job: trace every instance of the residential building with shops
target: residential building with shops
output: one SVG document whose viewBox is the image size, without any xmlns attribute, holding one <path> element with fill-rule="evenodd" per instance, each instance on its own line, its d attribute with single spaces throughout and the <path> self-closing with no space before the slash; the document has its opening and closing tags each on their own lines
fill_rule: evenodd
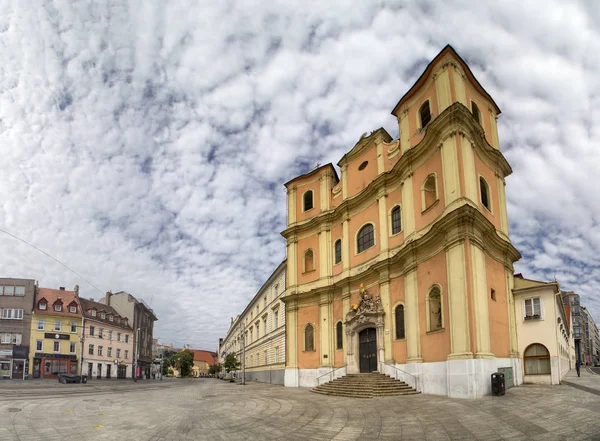
<svg viewBox="0 0 600 441">
<path fill-rule="evenodd" d="M 120 315 L 113 307 L 91 300 L 80 298 L 84 321 L 82 367 L 89 378 L 117 378 L 122 379 L 133 376 L 134 343 L 133 330 L 129 324 L 129 319 Z"/>
<path fill-rule="evenodd" d="M 80 373 L 79 365 L 81 346 L 82 324 L 83 319 L 78 295 L 79 287 L 75 286 L 74 291 L 67 291 L 63 286 L 58 289 L 38 288 L 31 317 L 30 356 L 29 360 L 30 370 L 33 378 L 57 378 L 58 373 Z"/>
<path fill-rule="evenodd" d="M 513 289 L 516 318 L 519 351 L 523 357 L 523 383 L 552 384 L 559 384 L 569 370 L 575 367 L 575 358 L 574 343 L 558 282 L 543 282 L 524 278 L 520 273 L 514 276 L 514 285 Z"/>
<path fill-rule="evenodd" d="M 571 323 L 573 331 L 574 347 L 576 360 L 584 365 L 588 355 L 584 338 L 584 324 L 582 315 L 580 297 L 577 293 L 570 291 L 562 291 L 561 294 L 567 315 Z"/>
<path fill-rule="evenodd" d="M 158 320 L 153 310 L 141 299 L 137 299 L 132 295 L 126 292 L 123 291 L 115 293 L 107 292 L 105 297 L 100 302 L 113 308 L 122 317 L 126 317 L 133 330 L 134 348 L 134 365 L 137 365 L 137 377 L 149 379 L 152 375 L 154 367 L 153 366 L 153 330 L 154 322 Z"/>
<path fill-rule="evenodd" d="M 287 262 L 285 259 L 271 275 L 258 291 L 240 315 L 232 322 L 226 337 L 219 340 L 219 361 L 222 363 L 226 356 L 231 353 L 235 354 L 245 370 L 246 381 L 255 381 L 276 384 L 284 384 L 285 354 L 285 305 L 282 300 L 286 284 L 286 270 Z"/>
<path fill-rule="evenodd" d="M 34 305 L 36 285 L 33 279 L 0 278 L 0 379 L 25 379 L 28 371 L 30 346 L 32 310 Z"/>
<path fill-rule="evenodd" d="M 600 341 L 598 328 L 589 310 L 584 305 L 581 308 L 582 313 L 583 331 L 582 342 L 584 342 L 586 349 L 585 365 L 596 365 L 600 364 Z"/>
</svg>

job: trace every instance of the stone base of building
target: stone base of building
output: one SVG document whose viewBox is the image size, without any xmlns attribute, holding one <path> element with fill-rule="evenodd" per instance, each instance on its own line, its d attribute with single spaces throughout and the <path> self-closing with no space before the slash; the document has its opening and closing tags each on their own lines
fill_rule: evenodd
<svg viewBox="0 0 600 441">
<path fill-rule="evenodd" d="M 480 359 L 467 358 L 469 359 L 450 360 L 443 362 L 431 362 L 389 365 L 384 365 L 383 373 L 403 381 L 418 391 L 425 394 L 442 395 L 454 398 L 480 398 L 491 393 L 491 374 L 499 371 L 500 368 L 512 368 L 514 386 L 522 384 L 523 380 L 522 360 L 518 358 L 502 358 Z M 288 368 L 285 372 L 285 387 L 314 387 L 322 383 L 346 374 L 344 368 L 336 370 L 330 377 L 331 368 L 307 369 L 300 369 Z"/>
<path fill-rule="evenodd" d="M 258 382 L 270 384 L 275 384 L 284 385 L 285 381 L 285 369 L 274 369 L 272 370 L 256 370 L 250 371 L 246 370 L 245 376 L 246 378 L 246 382 Z M 238 376 L 240 375 L 238 371 Z"/>
</svg>

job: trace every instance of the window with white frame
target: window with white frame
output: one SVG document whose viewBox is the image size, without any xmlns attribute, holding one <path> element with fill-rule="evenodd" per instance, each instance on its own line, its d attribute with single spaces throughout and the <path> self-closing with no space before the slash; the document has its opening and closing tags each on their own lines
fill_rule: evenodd
<svg viewBox="0 0 600 441">
<path fill-rule="evenodd" d="M 105 319 L 106 315 L 103 311 L 101 314 L 101 319 Z"/>
<path fill-rule="evenodd" d="M 53 351 L 56 352 L 60 352 L 60 342 L 59 340 L 55 340 L 53 346 Z"/>
<path fill-rule="evenodd" d="M 108 357 L 112 357 L 112 347 L 108 347 L 107 350 L 107 355 Z"/>
<path fill-rule="evenodd" d="M 45 302 L 41 302 L 38 304 L 38 308 L 41 310 L 46 310 L 47 308 L 47 303 Z"/>
<path fill-rule="evenodd" d="M 25 296 L 25 286 L 15 286 L 15 296 Z"/>
<path fill-rule="evenodd" d="M 99 338 L 103 338 L 103 330 L 104 332 L 103 328 L 98 328 L 98 336 Z"/>
<path fill-rule="evenodd" d="M 113 315 L 109 315 L 109 321 L 112 322 L 113 322 L 113 319 L 114 321 Z"/>
<path fill-rule="evenodd" d="M 114 331 L 110 330 L 108 332 L 108 339 L 112 341 L 113 337 L 113 332 Z"/>
<path fill-rule="evenodd" d="M 277 309 L 275 312 L 274 310 L 273 323 L 273 329 L 277 329 L 279 325 L 278 322 L 278 318 L 279 312 Z"/>
<path fill-rule="evenodd" d="M 77 323 L 75 322 L 71 322 L 70 327 L 70 332 L 72 333 L 76 333 L 77 331 Z"/>
<path fill-rule="evenodd" d="M 75 306 L 70 306 L 69 308 L 69 312 L 72 313 L 77 313 L 77 307 Z"/>
<path fill-rule="evenodd" d="M 7 296 L 14 296 L 14 286 L 4 286 L 4 295 Z"/>
<path fill-rule="evenodd" d="M 91 315 L 92 317 L 96 317 L 96 310 L 91 310 Z"/>
<path fill-rule="evenodd" d="M 44 341 L 42 340 L 36 340 L 36 352 L 43 352 L 43 345 Z"/>
<path fill-rule="evenodd" d="M 54 323 L 54 331 L 61 331 L 62 327 L 62 323 L 61 320 L 55 320 Z"/>
<path fill-rule="evenodd" d="M 11 334 L 9 333 L 0 333 L 0 344 L 11 344 Z"/>
<path fill-rule="evenodd" d="M 6 319 L 21 320 L 23 319 L 23 309 L 14 309 L 4 308 L 6 309 L 2 309 L 2 316 L 1 314 L 2 319 Z"/>
<path fill-rule="evenodd" d="M 541 301 L 540 297 L 533 297 L 535 298 L 524 299 L 524 313 L 525 311 L 524 320 L 536 319 L 540 319 L 542 315 L 541 310 Z"/>
<path fill-rule="evenodd" d="M 124 351 L 125 359 L 128 359 L 129 351 L 127 350 Z"/>
<path fill-rule="evenodd" d="M 38 319 L 37 322 L 37 330 L 44 330 L 45 326 L 45 319 Z"/>
<path fill-rule="evenodd" d="M 54 310 L 58 312 L 62 312 L 62 304 L 58 303 L 57 303 L 55 304 L 54 305 Z"/>
<path fill-rule="evenodd" d="M 18 333 L 13 333 L 12 336 L 12 344 L 15 345 L 21 345 L 22 341 L 22 334 Z"/>
<path fill-rule="evenodd" d="M 88 354 L 90 355 L 94 355 L 94 344 L 89 344 L 88 350 Z"/>
<path fill-rule="evenodd" d="M 116 357 L 119 358 L 121 357 L 121 349 L 117 348 L 116 351 Z"/>
<path fill-rule="evenodd" d="M 126 334 L 125 337 L 125 343 L 129 343 L 129 334 Z"/>
<path fill-rule="evenodd" d="M 99 345 L 97 350 L 97 354 L 98 356 L 102 356 L 103 354 L 103 346 Z"/>
<path fill-rule="evenodd" d="M 275 363 L 279 363 L 279 347 L 275 347 L 274 349 L 274 353 Z"/>
<path fill-rule="evenodd" d="M 73 354 L 76 352 L 76 343 L 74 342 L 70 342 L 69 351 L 72 355 Z"/>
</svg>

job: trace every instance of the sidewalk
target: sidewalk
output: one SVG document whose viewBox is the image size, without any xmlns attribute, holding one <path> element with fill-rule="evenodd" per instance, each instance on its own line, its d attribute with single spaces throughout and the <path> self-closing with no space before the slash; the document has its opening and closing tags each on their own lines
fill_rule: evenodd
<svg viewBox="0 0 600 441">
<path fill-rule="evenodd" d="M 578 377 L 575 369 L 570 370 L 564 378 L 561 383 L 596 395 L 600 395 L 600 376 L 587 369 L 586 367 L 581 367 L 581 377 Z"/>
</svg>

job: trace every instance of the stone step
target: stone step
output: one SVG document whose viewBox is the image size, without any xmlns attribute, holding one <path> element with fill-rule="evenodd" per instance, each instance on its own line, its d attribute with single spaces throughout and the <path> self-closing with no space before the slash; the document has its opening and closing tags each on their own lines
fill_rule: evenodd
<svg viewBox="0 0 600 441">
<path fill-rule="evenodd" d="M 413 395 L 420 393 L 404 382 L 379 373 L 372 373 L 370 374 L 352 374 L 337 378 L 332 381 L 317 386 L 310 391 L 317 393 L 327 395 L 361 398 L 371 398 L 379 396 Z"/>
</svg>

